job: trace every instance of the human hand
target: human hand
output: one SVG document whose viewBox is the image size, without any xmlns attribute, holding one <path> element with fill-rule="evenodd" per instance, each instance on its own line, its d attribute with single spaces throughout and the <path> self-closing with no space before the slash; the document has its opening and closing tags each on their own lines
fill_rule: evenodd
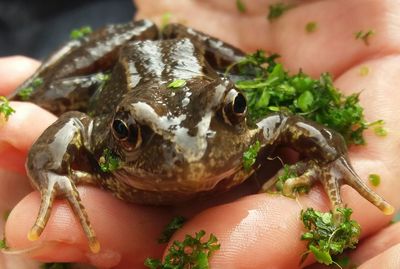
<svg viewBox="0 0 400 269">
<path fill-rule="evenodd" d="M 400 143 L 395 140 L 400 128 L 396 125 L 399 95 L 394 89 L 398 75 L 395 68 L 400 60 L 396 55 L 397 36 L 389 31 L 400 22 L 385 12 L 399 7 L 393 2 L 364 1 L 358 6 L 356 1 L 338 1 L 308 2 L 293 8 L 272 24 L 265 19 L 268 3 L 262 0 L 247 7 L 254 9 L 254 14 L 242 15 L 235 10 L 234 0 L 228 10 L 208 6 L 202 1 L 156 1 L 138 1 L 139 6 L 152 5 L 154 14 L 146 13 L 144 7 L 139 16 L 158 18 L 166 11 L 177 14 L 174 9 L 181 8 L 182 18 L 204 31 L 224 38 L 228 41 L 247 49 L 262 48 L 282 54 L 284 64 L 295 72 L 301 67 L 305 72 L 315 76 L 322 72 L 330 71 L 336 79 L 335 84 L 346 93 L 362 90 L 361 101 L 366 110 L 367 120 L 384 119 L 389 133 L 384 139 L 372 134 L 367 134 L 368 146 L 351 148 L 350 157 L 357 172 L 365 179 L 371 173 L 379 173 L 383 180 L 377 191 L 397 207 L 400 203 L 397 191 L 400 183 L 395 179 L 399 170 L 396 149 Z M 300 254 L 305 250 L 304 242 L 299 240 L 302 229 L 299 219 L 300 207 L 296 201 L 278 196 L 268 196 L 264 194 L 250 195 L 238 200 L 228 197 L 211 200 L 205 206 L 199 203 L 196 207 L 158 208 L 129 205 L 114 198 L 107 192 L 89 187 L 79 187 L 81 197 L 104 250 L 96 255 L 89 253 L 86 240 L 77 221 L 66 204 L 61 200 L 54 205 L 50 221 L 38 243 L 28 241 L 25 236 L 36 216 L 39 205 L 39 196 L 37 192 L 29 192 L 26 176 L 19 176 L 20 180 L 14 181 L 22 192 L 14 201 L 27 194 L 10 215 L 6 231 L 7 240 L 13 249 L 37 248 L 27 251 L 28 255 L 36 259 L 47 260 L 88 262 L 99 267 L 140 268 L 145 256 L 158 257 L 165 246 L 154 243 L 164 225 L 175 215 L 182 214 L 192 218 L 172 239 L 181 239 L 184 234 L 193 234 L 201 229 L 216 234 L 221 244 L 221 250 L 215 253 L 211 261 L 211 268 L 297 268 Z M 32 105 L 12 103 L 17 112 L 0 132 L 0 139 L 5 150 L 2 156 L 18 156 L 23 160 L 29 146 L 45 127 L 53 121 L 54 117 Z M 387 224 L 390 220 L 347 186 L 342 188 L 344 200 L 355 212 L 353 216 L 363 227 L 363 236 L 368 236 Z M 299 199 L 301 206 L 305 208 L 310 206 L 325 210 L 329 208 L 325 195 L 317 186 L 307 195 Z M 371 37 L 369 46 L 354 38 L 353 32 L 374 28 L 376 35 Z M 318 31 L 307 35 L 304 28 L 310 20 L 318 22 Z M 4 172 L 16 171 L 20 174 L 23 168 L 21 160 L 14 170 L 10 168 L 10 162 L 1 166 Z M 360 66 L 367 66 L 370 73 L 366 76 L 359 76 Z M 362 263 L 374 255 L 366 256 L 361 253 L 358 262 Z M 13 87 L 2 87 L 0 95 L 10 92 Z M 217 27 L 213 26 L 212 16 L 218 16 Z M 0 181 L 0 189 L 4 189 L 3 175 Z M 235 190 L 233 197 L 240 196 L 240 190 Z M 392 235 L 387 237 L 393 239 L 392 244 L 399 243 Z M 6 74 L 7 79 L 13 77 L 12 72 Z M 7 71 L 5 64 L 0 70 Z M 9 191 L 8 196 L 17 197 Z M 170 9 L 164 6 L 173 3 Z M 255 6 L 264 6 L 265 11 Z M 241 16 L 247 16 L 245 21 Z"/>
</svg>

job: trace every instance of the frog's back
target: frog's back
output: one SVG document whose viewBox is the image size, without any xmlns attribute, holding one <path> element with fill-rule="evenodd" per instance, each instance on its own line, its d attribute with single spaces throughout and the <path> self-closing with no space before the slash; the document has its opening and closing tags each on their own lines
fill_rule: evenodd
<svg viewBox="0 0 400 269">
<path fill-rule="evenodd" d="M 178 96 L 181 92 L 170 86 L 171 83 L 178 80 L 188 84 L 195 81 L 197 84 L 202 81 L 210 81 L 214 79 L 218 76 L 208 65 L 205 60 L 202 48 L 189 39 L 150 40 L 129 42 L 121 50 L 119 58 L 113 69 L 109 80 L 104 87 L 99 89 L 90 100 L 88 108 L 88 113 L 95 116 L 105 114 L 109 114 L 113 112 L 118 104 L 124 100 L 128 100 L 131 102 L 143 100 L 147 102 L 167 104 L 169 108 L 174 102 L 179 103 L 185 98 Z"/>
</svg>

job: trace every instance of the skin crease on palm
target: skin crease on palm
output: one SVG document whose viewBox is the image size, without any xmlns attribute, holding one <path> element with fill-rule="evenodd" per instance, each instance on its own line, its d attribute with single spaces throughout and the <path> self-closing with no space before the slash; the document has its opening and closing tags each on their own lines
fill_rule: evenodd
<svg viewBox="0 0 400 269">
<path fill-rule="evenodd" d="M 30 146 L 41 132 L 56 118 L 51 114 L 29 103 L 11 103 L 17 111 L 0 130 L 0 185 L 0 210 L 5 211 L 15 206 L 8 219 L 5 229 L 7 241 L 13 251 L 7 255 L 0 256 L 0 268 L 37 268 L 29 260 L 78 262 L 89 263 L 100 268 L 142 268 L 145 257 L 160 257 L 166 246 L 157 244 L 156 240 L 165 224 L 174 216 L 182 214 L 191 218 L 171 239 L 182 239 L 185 234 L 193 234 L 202 229 L 217 236 L 222 248 L 211 258 L 211 268 L 298 268 L 300 256 L 305 250 L 305 244 L 298 239 L 303 231 L 299 218 L 300 210 L 311 206 L 320 210 L 329 210 L 327 198 L 320 187 L 314 187 L 309 194 L 295 200 L 275 195 L 256 194 L 243 196 L 240 189 L 207 201 L 177 208 L 161 208 L 140 206 L 119 201 L 109 193 L 93 187 L 80 186 L 79 191 L 102 246 L 102 251 L 94 256 L 88 249 L 86 239 L 77 221 L 65 201 L 56 201 L 50 221 L 38 242 L 29 242 L 26 236 L 36 216 L 39 205 L 39 193 L 31 189 L 24 171 L 24 160 Z M 231 43 L 247 51 L 253 51 L 259 48 L 279 53 L 285 66 L 295 73 L 300 69 L 315 77 L 328 70 L 335 77 L 335 85 L 347 94 L 362 90 L 361 99 L 368 120 L 384 119 L 388 134 L 386 138 L 379 137 L 371 132 L 366 133 L 367 146 L 350 147 L 350 157 L 357 172 L 364 180 L 372 173 L 378 173 L 383 181 L 375 190 L 397 208 L 400 206 L 399 156 L 400 142 L 400 128 L 398 124 L 400 93 L 397 88 L 400 83 L 400 4 L 397 0 L 338 0 L 290 2 L 296 6 L 272 23 L 267 21 L 268 6 L 272 1 L 261 0 L 245 1 L 247 12 L 240 15 L 233 0 L 215 1 L 209 0 L 142 0 L 135 1 L 140 10 L 136 18 L 150 18 L 159 23 L 164 12 L 172 13 L 172 21 L 181 22 Z M 398 224 L 387 227 L 391 217 L 385 216 L 348 186 L 343 186 L 342 191 L 343 199 L 354 211 L 353 217 L 361 224 L 363 240 L 355 251 L 350 254 L 351 260 L 362 268 L 400 268 L 400 228 Z M 38 66 L 37 62 L 21 57 L 0 58 L 0 95 L 7 95 Z M 353 38 L 356 31 L 374 29 L 375 34 L 370 37 L 368 47 L 363 41 Z M 305 26 L 310 21 L 317 22 L 317 30 L 313 33 L 306 33 Z M 313 260 L 309 259 L 305 262 L 312 268 L 323 268 L 319 265 L 311 265 Z M 368 67 L 368 75 L 360 75 L 361 67 Z M 20 257 L 17 253 L 23 253 L 28 259 Z"/>
</svg>

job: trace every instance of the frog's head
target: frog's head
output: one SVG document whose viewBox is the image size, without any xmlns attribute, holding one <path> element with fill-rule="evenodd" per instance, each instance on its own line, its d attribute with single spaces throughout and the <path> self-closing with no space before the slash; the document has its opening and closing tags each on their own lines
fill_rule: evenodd
<svg viewBox="0 0 400 269">
<path fill-rule="evenodd" d="M 243 153 L 254 140 L 256 130 L 252 130 L 247 127 L 246 118 L 247 107 L 244 95 L 236 89 L 230 80 L 217 78 L 212 79 L 202 76 L 187 81 L 185 86 L 175 89 L 168 87 L 169 82 L 157 86 L 148 83 L 146 91 L 138 89 L 127 95 L 118 107 L 111 125 L 112 149 L 120 155 L 123 161 L 123 167 L 115 172 L 118 177 L 131 186 L 138 189 L 149 191 L 166 191 L 191 193 L 205 191 L 212 189 L 224 179 L 238 181 L 242 180 L 238 174 L 243 174 L 242 167 L 242 159 Z M 150 91 L 148 87 L 153 87 Z"/>
</svg>

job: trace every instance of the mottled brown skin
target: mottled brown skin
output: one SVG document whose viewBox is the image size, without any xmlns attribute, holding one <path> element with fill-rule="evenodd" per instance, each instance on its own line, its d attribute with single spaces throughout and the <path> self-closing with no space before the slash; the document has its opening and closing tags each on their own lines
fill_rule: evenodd
<svg viewBox="0 0 400 269">
<path fill-rule="evenodd" d="M 96 184 L 110 190 L 120 199 L 136 203 L 162 205 L 175 204 L 213 192 L 226 190 L 241 183 L 253 173 L 254 169 L 247 171 L 243 168 L 243 153 L 258 140 L 264 153 L 271 153 L 277 145 L 288 145 L 306 157 L 290 167 L 300 176 L 287 180 L 282 191 L 290 197 L 296 187 L 309 187 L 317 180 L 321 181 L 331 201 L 333 209 L 343 207 L 340 195 L 340 185 L 344 183 L 351 185 L 367 199 L 389 215 L 394 209 L 367 187 L 354 171 L 348 160 L 346 146 L 341 135 L 318 124 L 306 120 L 301 117 L 283 114 L 271 114 L 253 126 L 249 126 L 246 119 L 246 100 L 229 78 L 223 76 L 226 67 L 243 57 L 243 53 L 223 42 L 180 25 L 168 25 L 161 33 L 153 23 L 144 20 L 128 24 L 108 26 L 80 40 L 68 43 L 45 62 L 33 76 L 18 88 L 12 99 L 19 100 L 18 92 L 39 76 L 44 82 L 29 96 L 31 101 L 61 117 L 43 133 L 31 148 L 27 162 L 27 170 L 33 184 L 41 193 L 42 200 L 39 215 L 28 236 L 33 240 L 40 236 L 49 218 L 53 201 L 57 196 L 67 199 L 79 220 L 89 240 L 92 251 L 97 252 L 100 247 L 82 204 L 75 186 L 82 183 Z M 100 165 L 104 149 L 108 149 L 121 160 L 119 169 L 103 172 Z M 169 84 L 178 79 L 185 79 L 186 85 L 172 89 Z M 273 185 L 281 172 L 263 186 L 263 191 Z M 109 74 L 109 80 L 101 79 L 103 73 Z"/>
</svg>

